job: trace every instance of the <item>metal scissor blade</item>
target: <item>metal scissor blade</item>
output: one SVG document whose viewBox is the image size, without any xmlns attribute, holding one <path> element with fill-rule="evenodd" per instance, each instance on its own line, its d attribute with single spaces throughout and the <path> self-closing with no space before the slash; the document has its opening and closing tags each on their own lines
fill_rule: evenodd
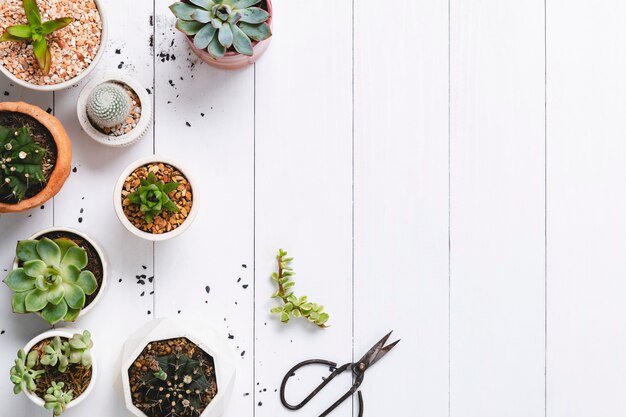
<svg viewBox="0 0 626 417">
<path fill-rule="evenodd" d="M 359 362 L 365 364 L 366 367 L 370 367 L 378 361 L 383 357 L 397 345 L 401 341 L 399 340 L 389 345 L 385 346 L 393 331 L 386 335 L 367 352 Z"/>
</svg>

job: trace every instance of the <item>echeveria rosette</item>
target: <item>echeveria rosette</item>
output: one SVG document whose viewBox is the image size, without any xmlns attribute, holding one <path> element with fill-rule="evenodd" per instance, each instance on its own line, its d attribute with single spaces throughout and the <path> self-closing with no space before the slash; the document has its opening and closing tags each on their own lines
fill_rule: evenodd
<svg viewBox="0 0 626 417">
<path fill-rule="evenodd" d="M 41 14 L 37 6 L 36 0 L 23 0 L 23 5 L 28 24 L 15 25 L 8 27 L 6 31 L 0 38 L 0 42 L 12 41 L 17 42 L 32 42 L 33 46 L 33 52 L 44 75 L 48 75 L 50 71 L 51 61 L 51 54 L 48 47 L 46 36 L 71 24 L 75 20 L 70 17 L 66 17 L 44 22 L 42 22 Z"/>
<path fill-rule="evenodd" d="M 14 291 L 12 302 L 13 311 L 18 314 L 39 313 L 49 324 L 55 324 L 61 321 L 74 322 L 85 305 L 86 295 L 92 295 L 97 289 L 97 280 L 92 272 L 84 269 L 88 263 L 88 259 L 86 251 L 71 240 L 62 238 L 54 240 L 44 238 L 40 240 L 28 240 L 18 242 L 16 253 L 18 259 L 23 262 L 23 266 L 13 270 L 3 281 Z"/>
<path fill-rule="evenodd" d="M 176 213 L 180 210 L 171 200 L 168 194 L 177 189 L 179 184 L 175 182 L 167 183 L 167 184 L 162 181 L 158 181 L 156 177 L 153 173 L 149 173 L 147 179 L 140 180 L 140 187 L 134 192 L 130 193 L 128 197 L 131 203 L 139 205 L 142 213 L 143 211 L 147 224 L 152 223 L 154 217 L 160 214 L 164 211 L 168 211 Z"/>
<path fill-rule="evenodd" d="M 213 58 L 217 59 L 222 58 L 231 47 L 240 54 L 253 56 L 253 41 L 263 41 L 272 35 L 270 26 L 267 22 L 271 15 L 258 5 L 263 0 L 189 0 L 191 3 L 179 2 L 173 4 L 169 7 L 178 19 L 176 25 L 178 30 L 193 38 L 195 46 L 200 49 L 206 49 Z"/>
<path fill-rule="evenodd" d="M 0 189 L 7 187 L 10 189 L 13 196 L 18 202 L 24 199 L 30 185 L 45 182 L 42 165 L 46 150 L 35 143 L 28 128 L 25 127 L 15 130 L 0 125 Z"/>
</svg>

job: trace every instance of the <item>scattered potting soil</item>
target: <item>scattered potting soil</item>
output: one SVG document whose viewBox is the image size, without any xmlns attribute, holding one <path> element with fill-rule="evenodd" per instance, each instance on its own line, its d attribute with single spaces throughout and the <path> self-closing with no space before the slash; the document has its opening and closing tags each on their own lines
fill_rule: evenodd
<svg viewBox="0 0 626 417">
<path fill-rule="evenodd" d="M 91 271 L 94 275 L 98 284 L 96 291 L 91 295 L 86 295 L 85 307 L 91 304 L 101 290 L 104 275 L 103 266 L 103 262 L 94 246 L 90 242 L 78 235 L 73 233 L 62 231 L 56 231 L 52 232 L 46 233 L 36 238 L 39 239 L 46 237 L 52 240 L 62 238 L 70 239 L 80 247 L 86 250 L 88 258 L 88 263 L 85 269 Z"/>
<path fill-rule="evenodd" d="M 123 123 L 117 125 L 111 128 L 102 128 L 98 126 L 88 117 L 91 124 L 95 129 L 104 134 L 114 137 L 118 137 L 130 133 L 137 125 L 141 117 L 142 111 L 141 101 L 135 91 L 131 87 L 124 83 L 114 82 L 124 88 L 131 100 L 130 113 Z"/>
<path fill-rule="evenodd" d="M 17 112 L 0 111 L 0 126 L 7 127 L 16 130 L 26 126 L 30 131 L 33 139 L 38 145 L 46 150 L 42 165 L 44 177 L 48 181 L 54 169 L 57 158 L 57 149 L 56 144 L 52 135 L 46 127 L 34 118 L 26 114 Z M 9 204 L 17 204 L 18 202 L 7 187 L 0 187 L 0 201 Z M 32 183 L 29 187 L 26 193 L 26 198 L 31 198 L 41 192 L 47 183 Z"/>
<path fill-rule="evenodd" d="M 49 366 L 45 366 L 38 362 L 34 369 L 37 370 L 45 370 L 45 372 L 40 378 L 36 380 L 36 388 L 35 393 L 38 397 L 43 399 L 47 389 L 52 385 L 52 382 L 63 382 L 66 390 L 73 390 L 74 399 L 80 396 L 87 388 L 91 382 L 92 372 L 91 368 L 87 369 L 79 364 L 70 364 L 65 372 L 61 373 L 57 367 Z M 52 338 L 48 338 L 40 342 L 33 347 L 30 351 L 38 351 L 41 359 L 45 346 L 52 344 Z M 67 340 L 62 337 L 62 341 Z"/>
<path fill-rule="evenodd" d="M 122 204 L 124 213 L 131 223 L 137 228 L 145 232 L 156 234 L 161 234 L 169 232 L 181 226 L 186 220 L 192 208 L 193 203 L 192 190 L 189 182 L 182 172 L 173 166 L 161 163 L 151 163 L 138 168 L 126 178 L 122 191 Z M 154 217 L 152 223 L 146 223 L 144 212 L 141 212 L 139 205 L 134 204 L 129 200 L 128 195 L 137 190 L 140 186 L 140 180 L 147 178 L 150 171 L 156 176 L 157 180 L 165 183 L 176 182 L 179 184 L 178 188 L 170 193 L 169 196 L 173 203 L 179 208 L 179 212 L 176 213 L 165 211 Z"/>
<path fill-rule="evenodd" d="M 218 389 L 213 358 L 190 340 L 186 338 L 178 338 L 151 342 L 147 345 L 133 364 L 129 369 L 128 373 L 133 404 L 149 417 L 195 417 L 200 415 L 217 394 Z M 144 383 L 149 373 L 153 371 L 155 360 L 177 352 L 189 358 L 198 361 L 209 384 L 209 388 L 204 392 L 200 394 L 200 406 L 196 409 L 186 406 L 181 413 L 172 414 L 172 404 L 150 402 L 146 397 L 147 393 L 150 388 Z"/>
</svg>

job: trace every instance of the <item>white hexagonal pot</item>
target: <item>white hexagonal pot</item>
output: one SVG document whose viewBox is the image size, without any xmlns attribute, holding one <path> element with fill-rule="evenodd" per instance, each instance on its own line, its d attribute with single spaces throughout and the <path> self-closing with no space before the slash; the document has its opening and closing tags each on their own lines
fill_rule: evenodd
<svg viewBox="0 0 626 417">
<path fill-rule="evenodd" d="M 215 397 L 200 415 L 200 417 L 218 417 L 223 415 L 233 390 L 236 372 L 234 359 L 231 349 L 227 344 L 225 336 L 203 323 L 196 323 L 192 321 L 178 318 L 161 318 L 148 323 L 141 328 L 124 344 L 121 365 L 121 373 L 123 394 L 126 407 L 132 414 L 138 417 L 148 417 L 132 403 L 128 371 L 137 358 L 148 344 L 155 341 L 177 338 L 187 338 L 213 357 L 217 382 L 218 391 Z"/>
<path fill-rule="evenodd" d="M 44 340 L 58 336 L 65 339 L 71 339 L 73 335 L 78 333 L 82 334 L 83 330 L 64 328 L 60 328 L 47 331 L 37 336 L 27 343 L 24 349 L 27 355 L 35 345 Z M 93 390 L 96 382 L 98 370 L 97 362 L 95 356 L 93 356 L 92 369 L 92 374 L 90 382 L 86 390 L 79 396 L 73 400 L 67 405 L 67 409 L 73 408 L 85 400 Z M 35 404 L 43 408 L 45 403 L 45 401 L 33 393 L 24 390 L 24 394 Z"/>
</svg>

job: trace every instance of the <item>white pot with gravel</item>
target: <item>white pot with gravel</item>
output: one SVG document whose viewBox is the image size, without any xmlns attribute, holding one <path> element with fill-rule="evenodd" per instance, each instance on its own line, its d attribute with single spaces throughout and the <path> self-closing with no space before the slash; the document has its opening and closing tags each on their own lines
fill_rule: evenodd
<svg viewBox="0 0 626 417">
<path fill-rule="evenodd" d="M 36 91 L 56 91 L 68 88 L 79 83 L 93 70 L 104 53 L 108 35 L 107 22 L 102 0 L 3 0 L 0 15 L 0 34 L 5 42 L 0 42 L 0 72 L 8 78 L 11 83 Z"/>
<path fill-rule="evenodd" d="M 149 241 L 165 241 L 178 236 L 186 231 L 190 227 L 198 212 L 198 191 L 189 171 L 178 162 L 167 157 L 153 155 L 138 160 L 126 167 L 118 179 L 114 192 L 114 205 L 118 219 L 126 229 L 136 236 Z"/>
<path fill-rule="evenodd" d="M 100 144 L 112 147 L 126 147 L 138 142 L 149 128 L 152 117 L 152 101 L 146 89 L 134 78 L 122 75 L 99 77 L 89 82 L 83 89 L 79 96 L 77 107 L 78 120 L 86 134 Z"/>
</svg>

